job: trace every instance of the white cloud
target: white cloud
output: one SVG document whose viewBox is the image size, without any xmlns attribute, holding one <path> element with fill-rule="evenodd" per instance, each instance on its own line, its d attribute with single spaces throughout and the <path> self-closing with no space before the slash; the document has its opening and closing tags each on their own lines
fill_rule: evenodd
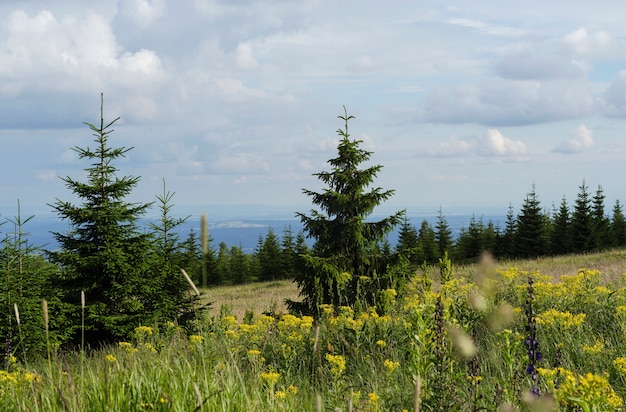
<svg viewBox="0 0 626 412">
<path fill-rule="evenodd" d="M 623 57 L 624 52 L 624 48 L 618 40 L 605 30 L 600 30 L 590 33 L 586 27 L 582 27 L 564 36 L 563 42 L 571 51 L 575 56 L 599 59 L 606 58 L 616 58 Z"/>
<path fill-rule="evenodd" d="M 253 54 L 252 46 L 250 42 L 242 42 L 238 44 L 235 54 L 236 54 L 236 62 L 239 67 L 245 69 L 253 69 L 258 67 L 258 63 Z"/>
<path fill-rule="evenodd" d="M 479 154 L 489 156 L 498 156 L 521 155 L 526 153 L 526 147 L 524 143 L 520 141 L 515 141 L 502 135 L 500 131 L 496 129 L 489 129 L 485 134 L 477 139 L 477 150 Z"/>
<path fill-rule="evenodd" d="M 593 114 L 596 108 L 596 103 L 587 84 L 583 82 L 557 80 L 545 82 L 526 80 L 494 79 L 480 83 L 468 84 L 446 88 L 442 87 L 435 90 L 426 97 L 417 112 L 417 121 L 456 123 L 475 123 L 489 126 L 498 125 L 521 125 L 568 119 Z"/>
<path fill-rule="evenodd" d="M 620 70 L 615 78 L 608 86 L 605 93 L 606 113 L 611 116 L 622 116 L 626 115 L 626 70 Z"/>
<path fill-rule="evenodd" d="M 464 139 L 460 139 L 453 135 L 446 141 L 441 143 L 433 150 L 429 150 L 427 153 L 432 156 L 439 157 L 462 157 L 470 155 L 489 156 L 514 156 L 526 154 L 526 147 L 524 143 L 520 141 L 516 141 L 506 137 L 497 129 L 488 129 L 485 133 L 479 136 L 475 136 Z"/>
<path fill-rule="evenodd" d="M 571 134 L 569 138 L 563 141 L 552 150 L 555 152 L 567 154 L 578 153 L 582 152 L 593 147 L 594 145 L 593 132 L 581 123 Z"/>
<path fill-rule="evenodd" d="M 120 14 L 130 17 L 133 22 L 143 27 L 145 27 L 151 24 L 157 19 L 162 16 L 164 9 L 164 0 L 121 0 L 118 5 Z"/>
</svg>

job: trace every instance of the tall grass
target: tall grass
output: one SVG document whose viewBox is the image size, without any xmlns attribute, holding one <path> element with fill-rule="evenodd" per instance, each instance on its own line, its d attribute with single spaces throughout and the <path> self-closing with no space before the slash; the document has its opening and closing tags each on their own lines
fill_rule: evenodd
<svg viewBox="0 0 626 412">
<path fill-rule="evenodd" d="M 338 410 L 349 411 L 456 410 L 467 411 L 498 410 L 621 411 L 626 389 L 626 282 L 618 261 L 626 256 L 622 250 L 603 254 L 531 261 L 507 262 L 502 266 L 485 260 L 479 265 L 455 267 L 452 279 L 433 282 L 419 269 L 405 291 L 384 290 L 379 297 L 382 306 L 357 313 L 347 307 L 323 307 L 319 321 L 280 311 L 280 299 L 269 292 L 293 288 L 289 283 L 248 285 L 245 289 L 205 289 L 209 300 L 219 301 L 222 308 L 198 323 L 199 332 L 190 335 L 172 323 L 160 329 L 142 325 L 136 329 L 133 340 L 88 353 L 62 352 L 51 347 L 50 358 L 28 358 L 28 365 L 12 357 L 12 371 L 0 371 L 0 411 L 157 411 Z M 583 262 L 591 269 L 570 268 Z M 263 304 L 258 302 L 260 296 L 267 297 Z"/>
</svg>

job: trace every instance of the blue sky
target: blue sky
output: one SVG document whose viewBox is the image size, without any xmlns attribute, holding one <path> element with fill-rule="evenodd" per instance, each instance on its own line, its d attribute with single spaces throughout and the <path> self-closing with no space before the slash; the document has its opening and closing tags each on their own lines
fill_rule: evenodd
<svg viewBox="0 0 626 412">
<path fill-rule="evenodd" d="M 98 122 L 100 92 L 105 94 L 105 119 L 121 116 L 110 141 L 113 146 L 135 147 L 119 165 L 121 175 L 142 176 L 132 201 L 152 201 L 162 190 L 163 178 L 181 212 L 259 204 L 258 210 L 308 211 L 312 205 L 301 189 L 319 190 L 323 186 L 311 174 L 327 169 L 326 161 L 335 156 L 343 104 L 356 119 L 351 123 L 351 137 L 363 140 L 363 148 L 373 151 L 372 164 L 383 164 L 375 184 L 396 193 L 385 205 L 389 210 L 407 208 L 410 215 L 435 214 L 440 206 L 445 213 L 505 213 L 510 203 L 517 210 L 534 183 L 543 206 L 558 204 L 564 195 L 572 204 L 584 178 L 591 190 L 603 185 L 609 210 L 616 198 L 626 202 L 623 172 L 626 155 L 626 3 L 611 1 L 578 2 L 426 1 L 244 1 L 102 0 L 97 2 L 6 0 L 0 3 L 0 137 L 2 145 L 0 168 L 0 207 L 14 207 L 18 199 L 26 209 L 46 214 L 55 199 L 72 200 L 59 176 L 82 177 L 85 166 L 69 148 L 92 145 L 91 133 L 81 122 Z"/>
</svg>

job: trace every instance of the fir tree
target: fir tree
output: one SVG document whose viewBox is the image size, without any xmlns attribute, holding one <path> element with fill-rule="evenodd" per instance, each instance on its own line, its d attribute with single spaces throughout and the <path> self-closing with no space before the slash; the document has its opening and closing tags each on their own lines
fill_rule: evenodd
<svg viewBox="0 0 626 412">
<path fill-rule="evenodd" d="M 279 242 L 274 230 L 270 227 L 265 238 L 261 243 L 260 248 L 257 253 L 258 261 L 259 259 L 260 269 L 259 280 L 264 281 L 275 280 L 281 277 L 282 273 L 281 250 Z"/>
<path fill-rule="evenodd" d="M 435 240 L 438 246 L 439 256 L 444 256 L 445 252 L 450 253 L 452 246 L 453 242 L 452 237 L 452 233 L 449 227 L 447 220 L 443 214 L 440 206 L 438 213 L 437 222 L 435 228 Z"/>
<path fill-rule="evenodd" d="M 593 223 L 590 196 L 584 179 L 580 187 L 574 207 L 571 224 L 572 244 L 572 248 L 574 252 L 583 252 L 591 250 L 593 247 Z"/>
<path fill-rule="evenodd" d="M 396 246 L 396 252 L 405 256 L 411 264 L 416 265 L 420 264 L 418 249 L 418 243 L 419 237 L 416 228 L 410 222 L 406 216 L 404 216 L 399 232 L 398 238 L 398 242 Z"/>
<path fill-rule="evenodd" d="M 253 280 L 250 275 L 250 259 L 249 255 L 245 254 L 241 246 L 232 246 L 230 250 L 230 274 L 232 283 L 237 284 L 241 284 L 246 283 Z"/>
<path fill-rule="evenodd" d="M 70 229 L 68 233 L 53 233 L 60 249 L 49 254 L 51 260 L 63 268 L 56 285 L 63 291 L 63 300 L 75 308 L 75 315 L 79 314 L 81 291 L 86 294 L 85 337 L 89 343 L 105 342 L 128 337 L 137 325 L 155 323 L 154 314 L 146 310 L 151 295 L 165 292 L 156 288 L 151 270 L 152 263 L 150 234 L 138 229 L 137 220 L 145 214 L 151 203 L 132 204 L 124 200 L 139 183 L 140 177 L 117 177 L 114 161 L 125 156 L 131 148 L 121 147 L 113 148 L 108 145 L 113 125 L 119 118 L 107 124 L 104 123 L 101 104 L 99 127 L 86 123 L 93 133 L 95 148 L 73 148 L 80 158 L 91 162 L 87 171 L 87 182 L 81 182 L 70 177 L 62 178 L 66 185 L 83 202 L 79 204 L 58 200 L 52 207 L 61 218 L 69 223 Z M 77 325 L 81 325 L 77 316 Z"/>
<path fill-rule="evenodd" d="M 437 263 L 439 258 L 438 251 L 438 246 L 435 239 L 435 233 L 428 221 L 424 219 L 421 224 L 418 234 L 418 240 L 417 245 L 419 253 L 419 258 L 421 262 L 425 262 L 429 264 L 433 264 Z"/>
<path fill-rule="evenodd" d="M 215 266 L 215 270 L 211 274 L 213 275 L 209 277 L 209 285 L 213 286 L 231 283 L 232 279 L 231 264 L 231 252 L 228 246 L 225 242 L 220 242 L 216 261 Z"/>
<path fill-rule="evenodd" d="M 615 203 L 612 212 L 612 217 L 610 227 L 611 245 L 614 247 L 621 247 L 626 246 L 626 220 L 624 215 L 622 206 L 618 198 Z"/>
<path fill-rule="evenodd" d="M 155 246 L 152 279 L 154 286 L 161 292 L 150 295 L 146 306 L 146 310 L 153 313 L 156 318 L 163 322 L 168 321 L 175 322 L 179 325 L 184 327 L 190 324 L 197 314 L 198 296 L 188 293 L 189 285 L 181 274 L 181 269 L 188 271 L 188 267 L 183 266 L 183 249 L 176 228 L 180 227 L 189 217 L 181 218 L 174 218 L 171 212 L 174 205 L 171 203 L 174 193 L 166 191 L 164 180 L 163 187 L 163 194 L 156 196 L 161 214 L 158 223 L 150 223 L 154 235 L 153 246 Z"/>
<path fill-rule="evenodd" d="M 517 224 L 513 207 L 510 203 L 507 213 L 504 231 L 501 237 L 501 246 L 499 247 L 500 255 L 507 258 L 511 258 L 515 256 L 516 250 L 515 244 L 515 240 L 517 229 Z"/>
<path fill-rule="evenodd" d="M 610 243 L 609 224 L 609 220 L 605 213 L 604 201 L 605 199 L 604 193 L 601 185 L 599 185 L 595 194 L 592 200 L 592 208 L 591 212 L 592 218 L 593 248 L 596 250 L 602 250 L 607 248 Z"/>
<path fill-rule="evenodd" d="M 293 233 L 290 226 L 284 228 L 281 244 L 281 256 L 280 261 L 281 265 L 280 274 L 280 278 L 293 278 L 295 270 L 296 260 L 296 253 Z"/>
<path fill-rule="evenodd" d="M 551 249 L 553 254 L 558 255 L 566 254 L 572 251 L 570 226 L 571 222 L 569 207 L 566 199 L 564 195 L 560 204 L 558 211 L 555 211 L 553 215 L 553 221 L 552 225 L 553 229 L 551 233 Z"/>
<path fill-rule="evenodd" d="M 547 253 L 546 224 L 539 200 L 536 193 L 534 184 L 530 193 L 528 193 L 524 201 L 519 215 L 517 219 L 517 228 L 515 241 L 517 256 L 534 258 L 543 255 Z"/>
<path fill-rule="evenodd" d="M 296 277 L 304 302 L 288 302 L 291 309 L 316 314 L 320 303 L 354 306 L 373 302 L 378 290 L 394 286 L 395 279 L 386 276 L 388 263 L 377 250 L 377 246 L 395 226 L 401 223 L 403 211 L 379 221 L 372 222 L 365 220 L 380 203 L 392 196 L 393 190 L 384 191 L 380 188 L 367 189 L 383 166 L 378 165 L 359 170 L 361 164 L 369 160 L 371 153 L 362 149 L 359 140 L 349 140 L 348 123 L 354 116 L 348 116 L 344 107 L 344 116 L 338 116 L 345 122 L 345 128 L 337 130 L 340 137 L 337 157 L 329 160 L 331 170 L 313 174 L 329 187 L 321 192 L 303 190 L 322 211 L 312 210 L 310 217 L 302 213 L 297 213 L 308 236 L 315 239 L 314 255 L 305 255 L 306 263 Z M 367 278 L 369 288 L 361 287 L 362 278 Z"/>
</svg>

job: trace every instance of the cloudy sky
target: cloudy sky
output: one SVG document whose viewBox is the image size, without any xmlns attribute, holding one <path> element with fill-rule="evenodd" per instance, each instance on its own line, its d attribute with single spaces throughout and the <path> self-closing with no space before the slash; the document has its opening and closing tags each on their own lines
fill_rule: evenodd
<svg viewBox="0 0 626 412">
<path fill-rule="evenodd" d="M 517 209 L 534 183 L 545 208 L 565 197 L 573 204 L 583 178 L 593 191 L 602 184 L 610 207 L 616 198 L 626 203 L 626 185 L 622 176 L 626 165 L 626 3 L 600 0 L 592 2 L 537 1 L 513 2 L 479 0 L 372 1 L 280 0 L 271 1 L 147 0 L 54 1 L 4 0 L 0 3 L 0 137 L 2 145 L 0 168 L 0 206 L 14 207 L 19 199 L 23 207 L 45 212 L 56 199 L 73 199 L 59 177 L 81 178 L 87 165 L 69 148 L 93 146 L 91 132 L 82 122 L 99 123 L 100 92 L 104 93 L 106 121 L 121 116 L 110 139 L 111 146 L 135 147 L 119 165 L 121 175 L 142 176 L 131 200 L 151 201 L 161 192 L 164 178 L 181 214 L 192 209 L 258 205 L 259 209 L 306 211 L 313 206 L 301 189 L 320 190 L 323 186 L 311 174 L 327 169 L 327 160 L 335 156 L 343 104 L 355 118 L 350 125 L 351 136 L 373 153 L 370 164 L 383 164 L 375 185 L 396 191 L 385 207 L 408 210 L 410 215 L 434 214 L 441 206 L 444 213 L 506 211 L 510 203 Z"/>
</svg>

